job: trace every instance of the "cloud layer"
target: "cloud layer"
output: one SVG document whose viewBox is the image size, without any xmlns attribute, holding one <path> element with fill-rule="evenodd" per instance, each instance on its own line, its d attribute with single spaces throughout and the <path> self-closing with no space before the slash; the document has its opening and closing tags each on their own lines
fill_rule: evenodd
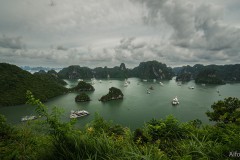
<svg viewBox="0 0 240 160">
<path fill-rule="evenodd" d="M 92 67 L 99 66 L 115 66 L 122 62 L 126 63 L 128 67 L 134 67 L 140 62 L 154 59 L 165 63 L 172 66 L 200 63 L 208 64 L 215 63 L 219 64 L 234 63 L 239 63 L 240 39 L 240 26 L 238 19 L 240 2 L 236 0 L 214 0 L 210 2 L 205 0 L 198 1 L 184 0 L 128 0 L 124 1 L 118 0 L 105 0 L 101 1 L 93 0 L 86 1 L 80 0 L 60 0 L 56 1 L 44 0 L 40 1 L 24 0 L 20 1 L 14 0 L 12 1 L 2 1 L 0 7 L 0 62 L 4 62 L 13 63 L 19 65 L 27 65 L 64 66 L 75 64 Z"/>
</svg>

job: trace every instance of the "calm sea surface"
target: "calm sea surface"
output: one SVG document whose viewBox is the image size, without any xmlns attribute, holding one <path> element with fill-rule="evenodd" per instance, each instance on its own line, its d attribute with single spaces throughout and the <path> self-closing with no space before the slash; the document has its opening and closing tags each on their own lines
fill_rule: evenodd
<svg viewBox="0 0 240 160">
<path fill-rule="evenodd" d="M 94 118 L 94 114 L 98 113 L 107 120 L 111 120 L 115 123 L 130 127 L 132 129 L 140 127 L 146 122 L 153 118 L 158 118 L 156 119 L 164 118 L 168 115 L 172 114 L 178 119 L 183 122 L 196 119 L 200 119 L 204 123 L 210 123 L 205 113 L 215 101 L 221 100 L 230 96 L 240 98 L 240 84 L 238 83 L 222 85 L 208 85 L 204 86 L 195 84 L 194 81 L 178 86 L 175 80 L 166 81 L 162 81 L 163 86 L 159 85 L 159 81 L 154 82 L 151 80 L 144 82 L 140 79 L 134 78 L 129 78 L 130 84 L 126 87 L 124 87 L 124 80 L 111 79 L 109 80 L 102 80 L 102 84 L 97 80 L 94 86 L 96 91 L 88 93 L 91 99 L 91 102 L 76 103 L 74 99 L 77 93 L 69 93 L 65 95 L 59 96 L 50 100 L 44 104 L 51 108 L 54 106 L 61 107 L 64 111 L 63 116 L 63 120 L 69 120 L 69 115 L 71 110 L 87 110 L 91 115 L 77 119 L 77 125 L 83 126 Z M 27 105 L 4 107 L 0 108 L 0 113 L 6 116 L 8 122 L 15 124 L 20 122 L 21 117 L 28 115 L 35 115 L 35 107 Z M 113 86 L 121 89 L 124 95 L 124 100 L 119 100 L 111 101 L 103 103 L 97 100 L 103 95 L 108 94 L 108 89 Z M 69 84 L 65 87 L 72 87 L 78 84 L 78 80 L 64 80 Z M 176 106 L 172 106 L 171 101 L 176 96 L 178 97 L 180 104 Z M 152 86 L 155 90 L 150 90 L 151 94 L 147 94 L 146 90 Z M 194 89 L 189 89 L 190 85 L 194 87 Z M 85 81 L 90 82 L 90 79 Z"/>
</svg>

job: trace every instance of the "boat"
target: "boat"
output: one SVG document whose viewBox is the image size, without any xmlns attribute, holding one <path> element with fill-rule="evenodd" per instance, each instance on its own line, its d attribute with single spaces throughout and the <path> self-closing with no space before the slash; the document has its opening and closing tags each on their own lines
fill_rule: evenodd
<svg viewBox="0 0 240 160">
<path fill-rule="evenodd" d="M 172 105 L 178 105 L 179 103 L 177 96 L 172 100 Z"/>
<path fill-rule="evenodd" d="M 147 80 L 145 79 L 143 79 L 143 82 L 147 82 Z"/>
<path fill-rule="evenodd" d="M 156 79 L 153 79 L 153 82 L 156 82 Z"/>
<path fill-rule="evenodd" d="M 88 112 L 84 110 L 74 111 L 72 109 L 70 116 L 70 118 L 77 118 L 82 117 L 90 114 L 88 113 L 90 112 Z"/>
<path fill-rule="evenodd" d="M 177 85 L 180 86 L 182 85 L 182 82 L 178 82 Z"/>
<path fill-rule="evenodd" d="M 201 84 L 202 86 L 206 86 L 206 84 Z"/>
<path fill-rule="evenodd" d="M 83 81 L 83 79 L 78 79 L 79 82 Z"/>
<path fill-rule="evenodd" d="M 21 118 L 22 123 L 23 121 L 27 121 L 37 119 L 37 117 L 35 116 L 25 116 Z"/>
<path fill-rule="evenodd" d="M 102 83 L 102 80 L 99 80 L 99 83 Z"/>
<path fill-rule="evenodd" d="M 127 87 L 128 86 L 128 82 L 126 81 L 125 80 L 124 87 Z"/>
<path fill-rule="evenodd" d="M 189 89 L 194 89 L 194 87 L 192 86 L 190 86 Z"/>
<path fill-rule="evenodd" d="M 161 82 L 158 83 L 162 86 L 163 86 L 163 83 Z"/>
<path fill-rule="evenodd" d="M 147 94 L 150 94 L 150 92 L 147 88 Z"/>
</svg>

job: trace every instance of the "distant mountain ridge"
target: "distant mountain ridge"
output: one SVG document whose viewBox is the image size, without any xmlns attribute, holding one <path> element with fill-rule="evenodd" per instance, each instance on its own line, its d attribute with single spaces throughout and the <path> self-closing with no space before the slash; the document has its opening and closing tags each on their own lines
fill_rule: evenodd
<svg viewBox="0 0 240 160">
<path fill-rule="evenodd" d="M 89 78 L 128 78 L 135 77 L 145 79 L 160 79 L 171 80 L 174 75 L 172 69 L 165 64 L 155 61 L 149 61 L 147 62 L 142 62 L 136 67 L 132 69 L 130 69 L 126 68 L 125 64 L 121 62 L 120 66 L 113 67 L 113 68 L 104 67 L 99 67 L 92 69 L 91 69 L 87 67 L 81 67 L 78 65 L 73 65 L 63 69 L 57 73 L 60 78 L 67 79 L 77 79 L 82 78 L 80 79 Z"/>
<path fill-rule="evenodd" d="M 176 76 L 176 80 L 180 81 L 184 81 L 186 82 L 191 80 L 194 79 L 196 83 L 206 83 L 219 84 L 223 84 L 226 82 L 240 82 L 240 64 L 224 65 L 207 65 L 205 66 L 201 64 L 197 64 L 193 66 L 186 66 L 175 68 L 173 69 Z"/>
</svg>

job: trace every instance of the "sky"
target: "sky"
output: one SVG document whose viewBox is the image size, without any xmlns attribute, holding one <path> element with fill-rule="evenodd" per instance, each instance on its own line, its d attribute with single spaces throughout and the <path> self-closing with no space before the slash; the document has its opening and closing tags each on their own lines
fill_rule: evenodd
<svg viewBox="0 0 240 160">
<path fill-rule="evenodd" d="M 28 66 L 65 67 L 71 65 L 76 65 L 92 67 L 106 66 L 111 67 L 120 65 L 120 63 L 125 63 L 128 68 L 136 67 L 140 62 L 154 60 L 161 62 L 173 67 L 176 66 L 200 64 L 235 64 L 240 62 L 240 0 L 197 0 L 199 1 L 188 0 L 86 0 L 0 0 L 0 62 L 15 64 L 19 66 Z"/>
</svg>

